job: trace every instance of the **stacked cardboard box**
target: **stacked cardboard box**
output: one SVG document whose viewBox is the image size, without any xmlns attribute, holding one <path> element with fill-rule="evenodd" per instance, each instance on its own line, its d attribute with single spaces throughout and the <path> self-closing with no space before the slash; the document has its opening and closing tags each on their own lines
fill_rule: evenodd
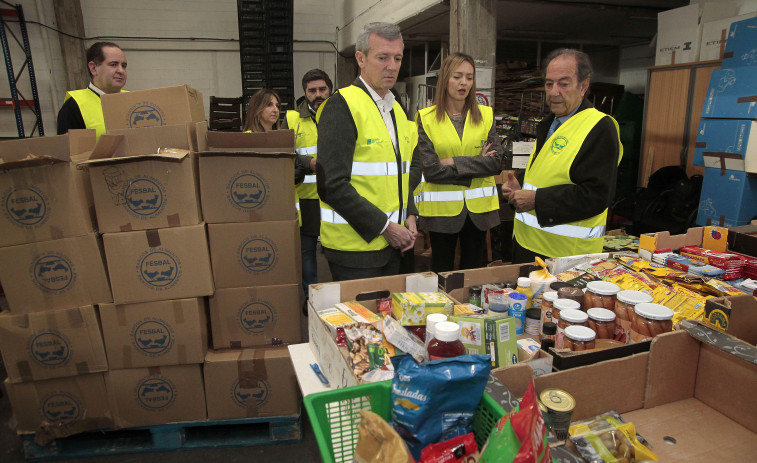
<svg viewBox="0 0 757 463">
<path fill-rule="evenodd" d="M 752 119 L 757 119 L 754 99 L 757 94 L 757 60 L 749 57 L 754 55 L 754 45 L 757 35 L 754 31 L 757 25 L 757 17 L 732 23 L 724 55 L 723 68 L 713 71 L 704 105 L 697 139 L 694 164 L 706 166 L 697 221 L 700 226 L 713 224 L 728 227 L 747 225 L 751 219 L 757 216 L 757 178 L 749 174 L 757 173 L 757 123 Z"/>
<path fill-rule="evenodd" d="M 112 297 L 105 269 L 105 261 L 91 212 L 92 198 L 86 174 L 75 167 L 80 153 L 94 145 L 94 131 L 84 130 L 62 136 L 11 141 L 0 144 L 0 188 L 3 210 L 0 220 L 0 277 L 10 310 L 0 315 L 0 349 L 8 374 L 5 384 L 16 418 L 18 432 L 27 433 L 48 430 L 48 434 L 58 435 L 111 426 L 112 416 L 107 405 L 103 373 L 107 368 L 100 327 L 93 304 L 112 301 Z"/>
<path fill-rule="evenodd" d="M 296 381 L 287 349 L 276 345 L 301 342 L 300 309 L 302 302 L 299 227 L 295 206 L 293 177 L 294 136 L 291 130 L 268 133 L 207 133 L 207 151 L 199 154 L 199 175 L 202 206 L 207 222 L 215 292 L 209 300 L 213 350 L 205 358 L 205 381 L 209 418 L 224 419 L 296 414 L 299 410 Z"/>
<path fill-rule="evenodd" d="M 205 404 L 196 400 L 204 391 L 201 369 L 208 342 L 207 317 L 205 297 L 214 293 L 206 231 L 200 207 L 195 154 L 199 140 L 204 138 L 205 122 L 188 124 L 112 130 L 100 137 L 88 161 L 83 163 L 89 170 L 99 228 L 102 233 L 113 295 L 113 303 L 99 306 L 105 345 L 110 368 L 105 376 L 109 401 L 116 427 L 148 426 L 180 421 L 193 421 L 207 419 Z M 106 111 L 106 125 L 112 128 L 114 116 Z M 131 92 L 132 98 L 143 92 Z"/>
</svg>

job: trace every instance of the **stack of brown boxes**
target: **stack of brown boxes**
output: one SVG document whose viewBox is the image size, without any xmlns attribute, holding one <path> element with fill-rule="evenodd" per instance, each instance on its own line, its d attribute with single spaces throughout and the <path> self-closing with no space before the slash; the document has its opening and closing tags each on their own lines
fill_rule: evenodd
<svg viewBox="0 0 757 463">
<path fill-rule="evenodd" d="M 92 213 L 92 198 L 86 174 L 76 168 L 77 154 L 90 149 L 94 142 L 94 131 L 78 131 L 69 135 L 11 141 L 0 144 L 0 193 L 2 197 L 2 213 L 0 217 L 0 277 L 11 312 L 0 314 L 0 349 L 8 375 L 5 383 L 20 433 L 42 432 L 50 438 L 90 429 L 113 427 L 107 401 L 103 374 L 108 368 L 97 316 L 93 304 L 112 301 L 100 239 L 96 236 Z"/>
<path fill-rule="evenodd" d="M 205 383 L 209 419 L 233 419 L 298 414 L 299 410 L 296 380 L 287 348 L 271 346 L 301 342 L 300 309 L 302 302 L 299 227 L 295 206 L 293 177 L 294 136 L 292 131 L 279 131 L 263 134 L 207 133 L 208 151 L 198 155 L 202 204 L 208 228 L 215 292 L 209 300 L 213 350 L 209 351 L 205 360 Z"/>
</svg>

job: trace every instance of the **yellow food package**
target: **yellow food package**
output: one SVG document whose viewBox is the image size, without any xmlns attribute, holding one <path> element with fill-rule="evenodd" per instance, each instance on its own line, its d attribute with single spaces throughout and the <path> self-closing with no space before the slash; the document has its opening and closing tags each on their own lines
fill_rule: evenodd
<svg viewBox="0 0 757 463">
<path fill-rule="evenodd" d="M 625 422 L 613 412 L 602 415 L 590 421 L 577 423 L 570 426 L 569 431 L 570 438 L 581 456 L 586 461 L 616 463 L 620 461 L 658 461 L 658 457 L 648 448 L 638 440 L 634 424 Z"/>
<path fill-rule="evenodd" d="M 607 281 L 617 284 L 622 290 L 632 290 L 639 291 L 643 292 L 647 294 L 652 294 L 652 288 L 633 274 L 624 274 L 613 277 Z"/>
<path fill-rule="evenodd" d="M 714 278 L 709 280 L 706 284 L 711 287 L 727 296 L 733 295 L 744 294 L 743 292 L 731 285 L 723 281 Z"/>
<path fill-rule="evenodd" d="M 403 439 L 394 429 L 391 425 L 378 415 L 368 410 L 360 410 L 361 420 L 358 427 L 359 437 L 354 452 L 354 461 L 360 463 L 408 463 L 414 461 Z"/>
</svg>

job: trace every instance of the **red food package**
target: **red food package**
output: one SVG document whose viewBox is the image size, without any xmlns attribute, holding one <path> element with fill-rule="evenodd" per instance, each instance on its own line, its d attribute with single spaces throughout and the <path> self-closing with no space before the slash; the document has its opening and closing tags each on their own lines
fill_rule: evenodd
<svg viewBox="0 0 757 463">
<path fill-rule="evenodd" d="M 477 452 L 478 448 L 473 433 L 467 433 L 439 443 L 430 444 L 422 450 L 420 463 L 465 463 L 467 457 Z"/>
</svg>

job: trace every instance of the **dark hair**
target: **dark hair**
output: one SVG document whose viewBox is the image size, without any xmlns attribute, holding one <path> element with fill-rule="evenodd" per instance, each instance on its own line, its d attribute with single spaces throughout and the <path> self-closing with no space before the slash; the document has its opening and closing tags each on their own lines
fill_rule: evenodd
<svg viewBox="0 0 757 463">
<path fill-rule="evenodd" d="M 279 105 L 281 104 L 281 99 L 278 94 L 278 93 L 271 89 L 263 88 L 253 94 L 248 103 L 245 123 L 242 131 L 265 132 L 265 130 L 261 125 L 259 117 L 262 112 L 267 106 L 271 97 L 275 98 Z M 271 129 L 276 131 L 279 127 L 279 122 L 277 121 Z"/>
<path fill-rule="evenodd" d="M 593 75 L 593 70 L 589 56 L 584 52 L 576 49 L 564 48 L 560 48 L 550 52 L 543 61 L 542 71 L 544 76 L 546 76 L 546 71 L 547 67 L 552 60 L 562 55 L 569 55 L 575 57 L 577 65 L 576 68 L 578 82 L 582 82 L 587 79 L 590 79 Z"/>
<path fill-rule="evenodd" d="M 466 98 L 463 110 L 465 114 L 470 110 L 471 122 L 475 125 L 482 123 L 482 116 L 476 100 L 475 71 L 476 68 L 474 59 L 469 55 L 461 53 L 452 53 L 443 60 L 439 73 L 434 99 L 436 118 L 440 122 L 444 120 L 449 98 L 447 91 L 448 83 L 455 69 L 463 63 L 467 62 L 473 67 L 474 79 L 473 84 Z"/>
<path fill-rule="evenodd" d="M 319 69 L 312 69 L 304 74 L 302 81 L 302 87 L 304 92 L 308 83 L 313 81 L 320 80 L 324 80 L 329 89 L 330 94 L 333 90 L 333 86 L 332 82 L 327 73 Z"/>
<path fill-rule="evenodd" d="M 100 65 L 105 59 L 103 49 L 107 47 L 111 47 L 121 49 L 121 47 L 115 43 L 102 41 L 100 42 L 96 42 L 87 49 L 86 56 L 88 72 L 89 72 L 88 62 L 94 62 L 95 65 Z"/>
</svg>

